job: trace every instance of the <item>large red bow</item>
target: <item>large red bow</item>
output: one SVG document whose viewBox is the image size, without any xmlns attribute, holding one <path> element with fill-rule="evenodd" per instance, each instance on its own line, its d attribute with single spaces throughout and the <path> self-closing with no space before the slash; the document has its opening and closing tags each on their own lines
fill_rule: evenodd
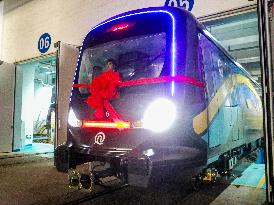
<svg viewBox="0 0 274 205">
<path fill-rule="evenodd" d="M 101 119 L 105 117 L 104 103 L 105 101 L 109 101 L 114 98 L 117 97 L 118 93 L 117 90 L 121 81 L 121 80 L 120 76 L 118 72 L 109 71 L 101 74 L 101 75 L 94 78 L 90 86 L 90 92 L 91 94 L 86 101 L 88 105 L 95 109 L 94 117 L 97 119 Z"/>
</svg>

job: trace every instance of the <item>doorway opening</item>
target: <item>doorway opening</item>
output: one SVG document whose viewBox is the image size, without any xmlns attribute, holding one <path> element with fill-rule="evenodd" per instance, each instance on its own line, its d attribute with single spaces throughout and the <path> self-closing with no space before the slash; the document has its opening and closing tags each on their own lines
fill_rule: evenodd
<svg viewBox="0 0 274 205">
<path fill-rule="evenodd" d="M 56 90 L 56 56 L 49 57 L 25 63 L 16 65 L 16 76 L 15 99 L 14 128 L 13 151 L 22 152 L 27 154 L 54 153 L 55 135 L 56 131 L 55 126 Z"/>
</svg>

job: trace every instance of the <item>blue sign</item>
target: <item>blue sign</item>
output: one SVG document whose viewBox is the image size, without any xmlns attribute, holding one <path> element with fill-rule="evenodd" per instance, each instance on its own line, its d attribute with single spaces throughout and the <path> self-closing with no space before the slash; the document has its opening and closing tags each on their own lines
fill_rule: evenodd
<svg viewBox="0 0 274 205">
<path fill-rule="evenodd" d="M 51 36 L 47 33 L 45 33 L 41 35 L 38 42 L 38 50 L 42 53 L 44 53 L 48 51 L 50 47 L 51 43 Z"/>
<path fill-rule="evenodd" d="M 194 0 L 166 0 L 165 5 L 166 6 L 176 7 L 188 10 L 188 11 L 192 11 L 194 4 Z"/>
</svg>

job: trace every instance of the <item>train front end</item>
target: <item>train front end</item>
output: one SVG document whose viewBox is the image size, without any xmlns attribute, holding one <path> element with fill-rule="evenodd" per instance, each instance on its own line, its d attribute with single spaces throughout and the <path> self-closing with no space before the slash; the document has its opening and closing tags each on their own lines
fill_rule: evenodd
<svg viewBox="0 0 274 205">
<path fill-rule="evenodd" d="M 204 91 L 204 84 L 198 66 L 197 54 L 195 46 L 197 41 L 196 20 L 188 13 L 173 9 L 151 8 L 123 14 L 110 19 L 93 28 L 85 38 L 82 46 L 76 69 L 69 110 L 67 147 L 69 147 L 69 168 L 87 162 L 93 162 L 91 170 L 94 177 L 98 179 L 110 176 L 114 176 L 124 180 L 131 185 L 146 187 L 154 180 L 174 177 L 174 173 L 184 173 L 189 169 L 194 176 L 193 169 L 198 170 L 206 164 L 207 156 L 207 144 L 193 132 L 193 117 L 205 108 Z M 107 67 L 110 62 L 114 66 L 112 74 L 108 75 Z"/>
</svg>

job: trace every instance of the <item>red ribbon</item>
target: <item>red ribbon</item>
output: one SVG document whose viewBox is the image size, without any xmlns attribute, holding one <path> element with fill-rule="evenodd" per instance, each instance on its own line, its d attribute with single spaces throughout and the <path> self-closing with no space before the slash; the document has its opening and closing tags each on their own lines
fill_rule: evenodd
<svg viewBox="0 0 274 205">
<path fill-rule="evenodd" d="M 202 82 L 190 77 L 186 76 L 173 76 L 175 77 L 169 76 L 163 76 L 161 77 L 149 78 L 134 80 L 127 81 L 121 82 L 119 83 L 119 87 L 124 87 L 141 85 L 148 84 L 158 83 L 177 82 L 182 82 L 194 85 L 200 87 L 205 87 L 205 84 Z M 73 87 L 76 88 L 90 88 L 91 86 L 92 85 L 82 84 L 73 84 Z"/>
<path fill-rule="evenodd" d="M 94 118 L 101 119 L 105 117 L 105 109 L 108 113 L 110 118 L 115 122 L 119 121 L 123 121 L 120 116 L 109 102 L 112 99 L 118 96 L 118 92 L 117 91 L 119 87 L 126 87 L 142 85 L 151 84 L 161 83 L 176 82 L 181 82 L 191 84 L 195 86 L 201 87 L 205 87 L 204 83 L 195 79 L 191 77 L 185 76 L 165 76 L 153 78 L 147 78 L 122 82 L 118 72 L 108 71 L 97 77 L 95 77 L 90 85 L 82 84 L 73 84 L 73 87 L 78 88 L 90 88 L 91 94 L 86 101 L 88 105 L 95 109 Z"/>
<path fill-rule="evenodd" d="M 187 83 L 200 87 L 205 87 L 205 84 L 202 82 L 190 77 L 186 76 L 161 76 L 163 77 L 147 78 L 135 80 L 133 80 L 122 82 L 120 83 L 119 87 L 124 87 L 141 85 L 150 84 L 160 83 L 177 82 L 182 82 Z"/>
</svg>

